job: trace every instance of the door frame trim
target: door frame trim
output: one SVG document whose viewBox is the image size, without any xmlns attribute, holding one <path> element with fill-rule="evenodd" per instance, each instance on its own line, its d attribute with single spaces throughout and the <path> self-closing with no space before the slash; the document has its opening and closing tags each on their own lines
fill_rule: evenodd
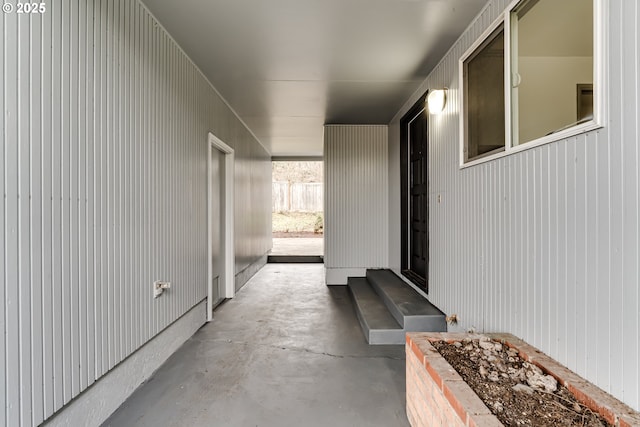
<svg viewBox="0 0 640 427">
<path fill-rule="evenodd" d="M 235 157 L 234 150 L 209 131 L 207 141 L 207 287 L 207 321 L 212 321 L 213 301 L 213 291 L 212 286 L 213 274 L 211 262 L 213 251 L 213 244 L 211 233 L 212 190 L 211 186 L 212 176 L 212 169 L 210 164 L 211 150 L 219 150 L 224 156 L 224 187 L 223 216 L 223 228 L 220 235 L 224 235 L 223 262 L 221 280 L 224 285 L 224 298 L 233 298 L 235 294 L 235 267 L 234 216 L 234 167 Z"/>
<path fill-rule="evenodd" d="M 409 145 L 407 128 L 408 124 L 414 120 L 420 115 L 426 113 L 426 97 L 430 91 L 426 91 L 402 117 L 400 121 L 400 180 L 401 186 L 400 190 L 401 198 L 401 234 L 400 238 L 401 246 L 401 274 L 424 291 L 428 293 L 429 249 L 428 243 L 429 227 L 428 206 L 427 209 L 427 265 L 425 266 L 426 274 L 424 287 L 413 278 L 404 274 L 405 271 L 410 269 L 410 252 L 409 219 L 410 212 L 409 205 Z M 428 134 L 429 130 L 428 115 L 424 118 L 427 122 L 427 150 L 429 149 Z M 427 187 L 429 180 L 427 164 Z"/>
</svg>

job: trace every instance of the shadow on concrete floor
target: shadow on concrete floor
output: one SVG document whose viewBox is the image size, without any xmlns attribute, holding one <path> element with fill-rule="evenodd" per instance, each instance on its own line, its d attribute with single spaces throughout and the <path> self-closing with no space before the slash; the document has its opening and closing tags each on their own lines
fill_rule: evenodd
<svg viewBox="0 0 640 427">
<path fill-rule="evenodd" d="M 344 427 L 409 427 L 405 410 L 405 371 L 404 346 L 368 346 L 362 333 L 345 286 L 325 286 L 324 269 L 321 264 L 269 264 L 259 271 L 240 291 L 235 297 L 217 308 L 212 322 L 206 324 L 191 338 L 105 422 L 104 426 L 159 427 L 170 426 L 281 427 L 294 426 L 317 427 L 323 426 Z"/>
</svg>

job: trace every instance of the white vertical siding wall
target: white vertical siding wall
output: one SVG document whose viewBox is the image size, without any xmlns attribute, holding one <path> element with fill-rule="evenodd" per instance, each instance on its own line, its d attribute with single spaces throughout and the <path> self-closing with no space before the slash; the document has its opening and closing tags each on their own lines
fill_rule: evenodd
<svg viewBox="0 0 640 427">
<path fill-rule="evenodd" d="M 387 126 L 373 125 L 329 125 L 325 127 L 324 146 L 325 188 L 325 267 L 327 271 L 327 284 L 345 283 L 348 274 L 363 274 L 366 267 L 386 267 L 388 263 L 388 191 L 387 187 L 388 169 Z"/>
<path fill-rule="evenodd" d="M 506 331 L 521 337 L 636 409 L 640 409 L 640 274 L 640 187 L 638 118 L 640 114 L 640 7 L 637 1 L 605 1 L 608 10 L 606 59 L 608 72 L 608 124 L 602 129 L 461 170 L 458 166 L 459 152 L 459 104 L 458 59 L 508 4 L 507 0 L 491 2 L 399 113 L 392 126 L 427 88 L 450 87 L 445 114 L 430 117 L 429 135 L 430 153 L 430 299 L 447 313 L 458 313 L 461 329 L 474 328 L 480 331 Z M 396 151 L 399 135 L 391 136 Z"/>
<path fill-rule="evenodd" d="M 211 131 L 236 150 L 237 169 L 236 226 L 241 269 L 270 248 L 270 165 L 269 156 L 165 31 L 139 2 L 133 0 L 57 1 L 46 3 L 46 14 L 3 13 L 0 23 L 0 87 L 2 147 L 0 154 L 0 279 L 0 402 L 0 426 L 38 425 L 137 349 L 206 297 L 206 134 Z M 169 280 L 173 287 L 160 299 L 152 299 L 152 281 Z"/>
</svg>

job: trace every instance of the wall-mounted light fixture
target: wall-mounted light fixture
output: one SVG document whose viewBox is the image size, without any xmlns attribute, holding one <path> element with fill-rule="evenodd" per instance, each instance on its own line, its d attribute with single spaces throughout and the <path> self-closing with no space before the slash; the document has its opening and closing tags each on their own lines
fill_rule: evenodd
<svg viewBox="0 0 640 427">
<path fill-rule="evenodd" d="M 443 111 L 446 104 L 446 100 L 447 88 L 442 89 L 431 90 L 427 97 L 427 104 L 428 110 L 430 114 L 438 114 Z"/>
</svg>

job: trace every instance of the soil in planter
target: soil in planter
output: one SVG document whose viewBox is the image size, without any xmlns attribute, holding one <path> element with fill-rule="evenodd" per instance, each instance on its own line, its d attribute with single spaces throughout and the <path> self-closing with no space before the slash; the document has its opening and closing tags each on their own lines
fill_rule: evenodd
<svg viewBox="0 0 640 427">
<path fill-rule="evenodd" d="M 554 378 L 546 374 L 536 366 L 525 361 L 518 356 L 517 351 L 483 336 L 475 339 L 468 339 L 450 344 L 442 341 L 431 343 L 469 385 L 473 390 L 505 426 L 533 426 L 537 427 L 578 426 L 592 427 L 611 426 L 605 420 L 577 401 L 573 395 L 564 387 L 558 384 Z"/>
</svg>

